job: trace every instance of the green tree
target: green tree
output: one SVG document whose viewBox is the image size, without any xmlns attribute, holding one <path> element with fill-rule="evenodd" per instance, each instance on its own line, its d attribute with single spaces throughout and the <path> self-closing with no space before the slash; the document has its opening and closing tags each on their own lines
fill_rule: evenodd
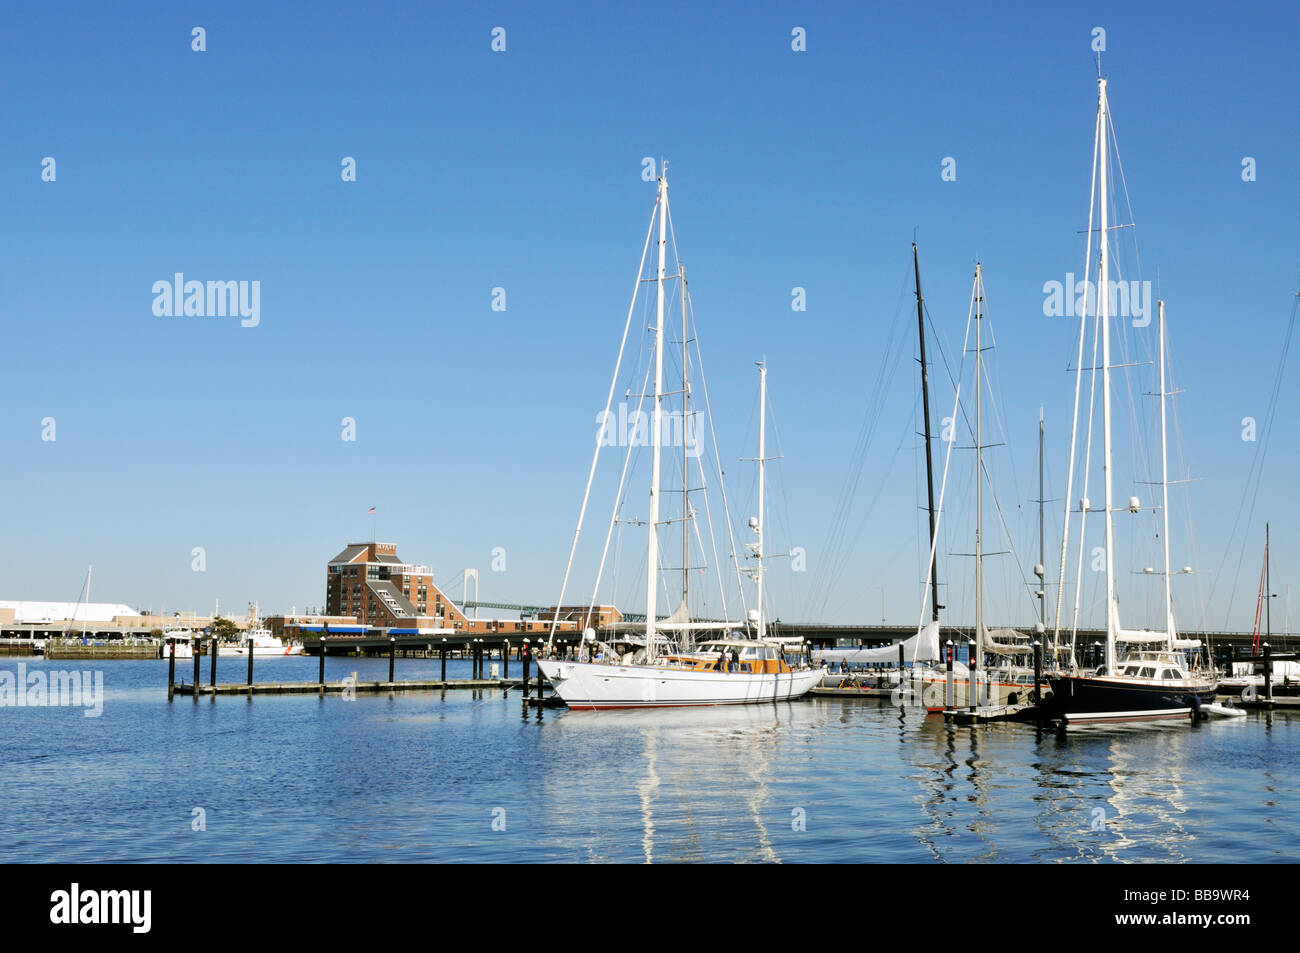
<svg viewBox="0 0 1300 953">
<path fill-rule="evenodd" d="M 222 641 L 232 641 L 238 638 L 239 631 L 238 627 L 234 621 L 219 616 L 213 619 L 212 627 L 213 635 L 218 639 Z"/>
</svg>

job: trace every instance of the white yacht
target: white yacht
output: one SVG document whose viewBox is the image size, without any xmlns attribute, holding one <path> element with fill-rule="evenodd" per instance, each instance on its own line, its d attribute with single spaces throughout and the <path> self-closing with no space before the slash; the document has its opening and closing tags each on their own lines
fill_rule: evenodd
<svg viewBox="0 0 1300 953">
<path fill-rule="evenodd" d="M 611 709 L 727 705 L 780 701 L 803 696 L 825 676 L 826 669 L 786 659 L 783 641 L 768 638 L 764 613 L 765 531 L 766 399 L 766 364 L 758 362 L 760 382 L 758 475 L 758 515 L 748 522 L 757 539 L 745 548 L 756 567 L 737 574 L 754 579 L 757 609 L 745 611 L 746 622 L 708 622 L 690 619 L 691 537 L 695 509 L 691 502 L 691 454 L 686 430 L 691 412 L 686 405 L 690 395 L 688 343 L 696 337 L 688 325 L 688 297 L 680 259 L 674 279 L 680 280 L 682 321 L 681 353 L 682 514 L 680 520 L 665 520 L 660 516 L 664 422 L 669 418 L 664 408 L 665 304 L 666 261 L 670 219 L 666 173 L 658 178 L 657 199 L 646 241 L 647 252 L 653 228 L 658 225 L 658 270 L 654 279 L 657 291 L 652 370 L 647 367 L 646 378 L 652 385 L 649 441 L 652 457 L 647 527 L 645 623 L 622 623 L 623 630 L 636 629 L 635 638 L 619 644 L 636 646 L 633 651 L 616 654 L 617 644 L 599 643 L 593 630 L 585 629 L 582 653 L 576 661 L 553 657 L 555 623 L 537 665 L 566 705 L 575 709 Z M 681 599 L 678 609 L 663 619 L 657 614 L 661 580 L 660 527 L 674 521 L 682 528 Z M 582 525 L 581 514 L 557 604 L 562 605 Z M 722 632 L 723 637 L 693 644 L 693 637 L 707 631 Z M 591 472 L 594 477 L 601 444 L 599 437 Z M 617 507 L 609 531 L 619 517 Z M 646 271 L 643 251 L 641 275 Z M 702 473 L 696 483 L 705 484 Z"/>
</svg>

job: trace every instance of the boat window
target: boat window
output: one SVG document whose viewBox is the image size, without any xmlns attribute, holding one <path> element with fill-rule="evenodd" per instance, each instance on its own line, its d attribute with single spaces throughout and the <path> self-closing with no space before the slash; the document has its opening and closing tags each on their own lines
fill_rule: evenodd
<svg viewBox="0 0 1300 953">
<path fill-rule="evenodd" d="M 1174 669 L 1164 669 L 1161 678 L 1166 679 L 1178 679 L 1180 673 Z"/>
<path fill-rule="evenodd" d="M 1135 665 L 1131 665 L 1126 667 L 1124 674 L 1130 676 L 1137 676 L 1139 672 L 1139 667 Z"/>
<path fill-rule="evenodd" d="M 1155 668 L 1151 666 L 1144 666 L 1141 670 L 1140 677 L 1147 678 L 1155 678 Z"/>
</svg>

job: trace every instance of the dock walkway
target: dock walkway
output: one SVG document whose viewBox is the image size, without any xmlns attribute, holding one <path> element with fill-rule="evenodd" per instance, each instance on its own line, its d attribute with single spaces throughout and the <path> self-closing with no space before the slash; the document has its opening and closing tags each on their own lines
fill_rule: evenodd
<svg viewBox="0 0 1300 953">
<path fill-rule="evenodd" d="M 360 681 L 353 683 L 349 680 L 333 682 L 298 682 L 197 684 L 197 695 L 303 694 L 376 693 L 407 691 L 483 690 L 487 689 L 506 690 L 524 687 L 519 679 L 455 679 L 449 680 Z M 196 694 L 196 685 L 180 681 L 174 685 L 174 694 L 192 696 Z"/>
</svg>

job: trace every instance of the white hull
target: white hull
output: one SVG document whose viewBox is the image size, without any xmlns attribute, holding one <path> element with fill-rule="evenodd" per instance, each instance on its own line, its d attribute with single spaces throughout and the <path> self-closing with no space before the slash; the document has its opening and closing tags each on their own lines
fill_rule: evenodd
<svg viewBox="0 0 1300 953">
<path fill-rule="evenodd" d="M 803 696 L 827 674 L 825 668 L 777 674 L 752 674 L 735 672 L 695 671 L 650 665 L 614 665 L 539 659 L 537 666 L 569 708 L 583 710 L 650 708 L 749 704 L 791 700 Z"/>
</svg>

